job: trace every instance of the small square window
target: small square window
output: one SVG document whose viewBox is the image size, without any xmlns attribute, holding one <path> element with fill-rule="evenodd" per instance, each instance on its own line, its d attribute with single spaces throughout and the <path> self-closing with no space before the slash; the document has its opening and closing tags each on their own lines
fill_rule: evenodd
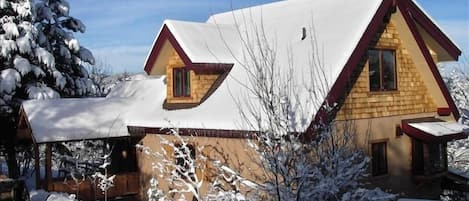
<svg viewBox="0 0 469 201">
<path fill-rule="evenodd" d="M 386 148 L 387 146 L 386 142 L 381 142 L 377 143 L 373 143 L 371 147 L 372 155 L 372 174 L 373 176 L 377 176 L 387 174 L 387 152 Z"/>
<path fill-rule="evenodd" d="M 173 71 L 173 96 L 176 97 L 188 97 L 191 95 L 190 82 L 190 71 L 185 68 L 174 68 Z"/>
<path fill-rule="evenodd" d="M 373 49 L 368 51 L 369 76 L 369 86 L 371 91 L 384 91 L 395 90 L 397 89 L 396 74 L 396 65 L 395 52 L 396 51 L 392 50 Z"/>
</svg>

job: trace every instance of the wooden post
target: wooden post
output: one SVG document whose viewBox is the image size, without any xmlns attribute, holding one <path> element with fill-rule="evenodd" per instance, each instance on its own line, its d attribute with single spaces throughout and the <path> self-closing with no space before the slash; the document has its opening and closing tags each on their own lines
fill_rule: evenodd
<svg viewBox="0 0 469 201">
<path fill-rule="evenodd" d="M 45 169 L 45 190 L 49 191 L 49 185 L 51 184 L 52 180 L 51 170 L 52 162 L 52 154 L 51 145 L 52 144 L 48 143 L 46 145 L 46 151 L 45 149 L 46 154 Z"/>
<path fill-rule="evenodd" d="M 36 189 L 40 189 L 41 187 L 41 180 L 40 171 L 41 173 L 40 166 L 39 149 L 37 144 L 35 142 L 33 145 L 35 157 L 35 169 L 36 185 Z"/>
</svg>

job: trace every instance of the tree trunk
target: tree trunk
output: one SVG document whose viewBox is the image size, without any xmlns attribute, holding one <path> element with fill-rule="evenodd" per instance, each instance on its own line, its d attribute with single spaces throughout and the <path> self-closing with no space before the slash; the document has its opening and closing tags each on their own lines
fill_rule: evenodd
<svg viewBox="0 0 469 201">
<path fill-rule="evenodd" d="M 8 167 L 8 176 L 15 179 L 19 177 L 19 170 L 16 158 L 16 152 L 15 148 L 16 142 L 16 130 L 14 124 L 15 123 L 11 121 L 6 118 L 1 118 L 2 122 L 1 127 L 3 131 L 7 131 L 3 134 L 5 134 L 5 140 L 2 140 L 3 145 L 5 148 L 6 156 L 6 160 Z"/>
<path fill-rule="evenodd" d="M 16 137 L 15 133 L 10 133 L 9 131 L 8 136 L 12 136 L 7 140 L 6 150 L 7 154 L 7 158 L 8 172 L 10 178 L 14 178 L 15 179 L 19 177 L 19 169 L 16 158 L 16 152 L 15 147 L 16 141 L 14 138 Z"/>
</svg>

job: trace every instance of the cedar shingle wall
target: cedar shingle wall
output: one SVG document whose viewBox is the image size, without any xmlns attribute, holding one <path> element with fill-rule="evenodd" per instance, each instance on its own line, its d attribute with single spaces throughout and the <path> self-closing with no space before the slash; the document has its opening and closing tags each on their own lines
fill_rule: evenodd
<svg viewBox="0 0 469 201">
<path fill-rule="evenodd" d="M 370 92 L 369 87 L 369 78 L 368 63 L 366 63 L 356 82 L 346 99 L 336 118 L 338 120 L 372 118 L 399 115 L 402 115 L 436 111 L 436 106 L 418 72 L 407 50 L 402 45 L 403 41 L 400 38 L 394 25 L 390 22 L 381 36 L 377 35 L 377 40 L 375 48 L 396 49 L 396 60 L 397 79 L 398 87 L 397 91 L 379 92 Z"/>
<path fill-rule="evenodd" d="M 216 74 L 197 74 L 193 72 L 195 71 L 190 70 L 190 77 L 191 81 L 190 85 L 191 89 L 191 97 L 173 97 L 173 68 L 178 68 L 185 67 L 185 65 L 175 50 L 170 58 L 166 67 L 167 85 L 167 103 L 198 103 L 204 96 L 213 84 L 216 79 L 220 76 Z"/>
</svg>

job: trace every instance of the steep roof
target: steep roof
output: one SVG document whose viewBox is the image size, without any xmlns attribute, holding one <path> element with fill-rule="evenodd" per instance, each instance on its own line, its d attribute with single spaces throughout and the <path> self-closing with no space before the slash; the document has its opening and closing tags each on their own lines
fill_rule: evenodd
<svg viewBox="0 0 469 201">
<path fill-rule="evenodd" d="M 390 0 L 350 0 L 346 1 L 336 0 L 325 1 L 315 0 L 290 0 L 252 7 L 214 15 L 210 17 L 206 23 L 201 23 L 166 20 L 157 36 L 145 62 L 145 72 L 150 72 L 162 46 L 168 41 L 179 54 L 185 64 L 199 67 L 208 64 L 231 64 L 228 76 L 207 100 L 196 107 L 176 110 L 167 110 L 162 107 L 166 97 L 166 80 L 164 76 L 146 80 L 130 82 L 115 90 L 105 99 L 96 103 L 86 99 L 75 107 L 91 113 L 101 114 L 107 112 L 109 116 L 108 121 L 118 116 L 123 125 L 139 127 L 161 128 L 168 126 L 168 120 L 175 126 L 186 128 L 241 130 L 252 130 L 238 111 L 248 109 L 240 101 L 252 98 L 245 86 L 249 83 L 249 76 L 246 70 L 253 62 L 250 55 L 257 59 L 263 59 L 256 49 L 266 41 L 275 52 L 275 66 L 280 73 L 288 71 L 292 65 L 293 77 L 297 84 L 304 84 L 323 89 L 315 97 L 311 97 L 305 87 L 297 90 L 298 102 L 307 104 L 306 108 L 296 115 L 307 119 L 298 119 L 298 131 L 305 131 L 317 115 L 325 101 L 335 103 L 345 92 L 346 85 L 365 53 L 371 40 L 375 35 L 387 15 L 395 9 L 396 1 Z M 37 104 L 46 107 L 54 107 L 53 101 L 26 102 L 27 114 L 30 121 L 36 121 L 36 125 L 56 120 L 55 116 L 47 116 L 45 111 L 33 118 L 29 117 L 35 110 L 33 105 Z M 66 108 L 53 113 L 58 117 L 62 115 L 79 120 L 86 120 L 88 116 L 78 113 L 72 115 L 67 113 Z M 86 122 L 75 125 L 63 124 L 74 128 L 98 126 Z M 100 109 L 98 105 L 110 101 L 109 109 Z M 41 127 L 31 126 L 35 134 Z M 316 59 L 320 61 L 318 65 L 311 65 Z M 75 102 L 63 99 L 64 108 L 67 102 Z M 450 43 L 446 48 L 454 50 Z M 51 128 L 60 131 L 61 126 Z M 116 114 L 116 108 L 122 108 Z M 427 23 L 424 18 L 420 23 Z M 304 32 L 306 37 L 302 38 Z"/>
</svg>

